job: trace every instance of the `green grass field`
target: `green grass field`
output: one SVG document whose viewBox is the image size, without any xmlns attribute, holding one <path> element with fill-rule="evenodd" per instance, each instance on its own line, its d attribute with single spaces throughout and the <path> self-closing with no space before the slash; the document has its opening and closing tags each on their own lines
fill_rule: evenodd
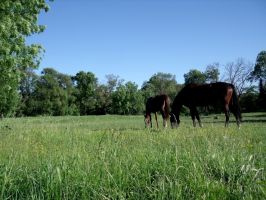
<svg viewBox="0 0 266 200">
<path fill-rule="evenodd" d="M 239 131 L 231 116 L 230 128 L 224 128 L 224 116 L 220 114 L 216 120 L 214 116 L 202 117 L 204 128 L 193 128 L 191 119 L 187 117 L 181 117 L 181 123 L 179 128 L 174 130 L 170 128 L 157 130 L 156 128 L 148 129 L 144 128 L 143 116 L 109 116 L 59 117 L 15 118 L 0 120 L 0 199 L 266 199 L 266 181 L 265 177 L 266 159 L 266 113 L 254 113 L 252 114 L 244 114 L 242 127 Z M 160 116 L 160 124 L 162 128 L 162 121 Z"/>
</svg>

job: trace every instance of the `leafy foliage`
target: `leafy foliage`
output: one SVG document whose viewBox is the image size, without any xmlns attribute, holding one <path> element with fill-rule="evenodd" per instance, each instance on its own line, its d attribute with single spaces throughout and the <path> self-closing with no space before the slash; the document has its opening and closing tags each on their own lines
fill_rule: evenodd
<svg viewBox="0 0 266 200">
<path fill-rule="evenodd" d="M 79 108 L 80 114 L 83 115 L 87 114 L 91 114 L 95 112 L 96 100 L 94 97 L 97 84 L 97 79 L 93 73 L 81 71 L 82 72 L 78 72 L 73 78 L 74 81 L 76 86 L 76 93 L 75 95 L 77 99 L 77 104 Z"/>
<path fill-rule="evenodd" d="M 258 55 L 256 60 L 256 64 L 255 64 L 253 72 L 252 70 L 251 78 L 252 78 L 256 80 L 259 80 L 259 91 L 258 104 L 264 109 L 262 110 L 266 110 L 266 73 L 266 51 L 261 51 Z"/>
<path fill-rule="evenodd" d="M 201 71 L 195 69 L 191 69 L 188 73 L 184 74 L 185 84 L 191 84 L 189 83 L 199 84 L 203 84 L 209 82 L 209 83 L 214 82 L 218 82 L 219 80 L 220 71 L 219 70 L 219 63 L 214 63 L 207 66 L 205 72 L 201 72 Z"/>
<path fill-rule="evenodd" d="M 266 77 L 266 51 L 261 51 L 258 55 L 256 61 L 256 65 L 255 63 L 254 69 L 252 73 L 253 78 L 256 79 L 264 79 L 265 81 Z"/>
<path fill-rule="evenodd" d="M 144 110 L 143 98 L 141 93 L 142 92 L 138 90 L 138 86 L 134 83 L 130 82 L 128 82 L 124 85 L 120 85 L 117 89 L 113 94 L 112 96 L 113 108 L 113 113 L 120 114 L 137 114 L 141 111 Z"/>
<path fill-rule="evenodd" d="M 160 85 L 164 85 L 162 88 L 164 92 L 170 96 L 173 100 L 178 91 L 184 86 L 176 83 L 174 75 L 169 74 L 159 73 L 152 76 L 148 81 L 144 83 L 141 89 L 133 82 L 125 82 L 117 76 L 112 75 L 108 75 L 106 84 L 99 84 L 95 75 L 91 72 L 78 72 L 74 77 L 58 72 L 51 68 L 45 68 L 39 77 L 32 69 L 25 70 L 23 78 L 20 83 L 20 94 L 22 98 L 20 105 L 17 109 L 17 116 L 42 115 L 81 115 L 104 114 L 120 114 L 124 115 L 133 114 L 139 114 L 143 113 L 145 102 L 147 98 L 160 92 Z M 255 89 L 251 88 L 243 93 L 243 98 L 240 102 L 243 107 L 243 110 L 248 112 L 261 110 L 263 102 L 261 97 Z M 209 107 L 207 112 L 218 112 L 220 111 Z M 206 109 L 202 109 L 201 112 L 206 112 Z M 261 91 L 265 91 L 263 86 Z M 186 113 L 186 109 L 181 111 Z M 207 74 L 206 72 L 201 74 Z"/>
<path fill-rule="evenodd" d="M 215 64 L 208 65 L 205 72 L 206 82 L 218 82 L 220 73 L 219 70 L 219 63 L 213 63 Z"/>
<path fill-rule="evenodd" d="M 6 115 L 12 114 L 14 112 L 19 99 L 19 95 L 17 91 L 22 74 L 28 67 L 37 68 L 39 64 L 40 59 L 39 55 L 42 50 L 41 46 L 36 44 L 28 45 L 26 43 L 26 37 L 30 36 L 34 34 L 44 32 L 45 27 L 37 24 L 38 15 L 43 10 L 48 12 L 48 6 L 44 0 L 31 0 L 27 1 L 21 0 L 12 1 L 8 0 L 2 0 L 0 3 L 0 113 L 4 113 Z"/>
<path fill-rule="evenodd" d="M 59 73 L 55 70 L 51 68 L 45 68 L 42 73 L 43 74 L 38 80 L 36 86 L 36 90 L 34 93 L 34 98 L 36 102 L 35 106 L 35 114 L 55 115 L 59 115 L 74 114 L 76 113 L 74 102 L 74 95 L 73 97 L 74 90 L 72 82 L 71 77 L 67 75 Z"/>
<path fill-rule="evenodd" d="M 145 100 L 150 97 L 153 96 L 161 94 L 165 94 L 169 95 L 171 99 L 175 99 L 174 98 L 179 90 L 180 90 L 181 86 L 177 84 L 175 76 L 169 73 L 164 73 L 160 72 L 156 74 L 155 74 L 146 82 L 142 85 L 142 89 L 141 90 L 143 91 Z"/>
<path fill-rule="evenodd" d="M 192 84 L 190 83 L 198 84 L 202 84 L 206 82 L 206 77 L 204 73 L 199 71 L 200 70 L 193 69 L 191 70 L 186 74 L 184 74 L 185 84 Z"/>
<path fill-rule="evenodd" d="M 240 99 L 241 110 L 244 112 L 250 112 L 259 111 L 260 109 L 259 105 L 258 104 L 258 96 L 259 96 L 258 92 L 254 86 L 252 87 L 251 87 L 244 93 L 242 95 Z"/>
<path fill-rule="evenodd" d="M 32 68 L 29 68 L 25 70 L 25 71 L 20 82 L 20 88 L 19 86 L 21 98 L 20 106 L 18 107 L 17 114 L 18 116 L 22 116 L 27 115 L 25 116 L 31 115 L 35 112 L 34 109 L 36 102 L 34 94 L 36 90 L 37 82 L 39 78 L 39 77 L 34 71 Z"/>
</svg>

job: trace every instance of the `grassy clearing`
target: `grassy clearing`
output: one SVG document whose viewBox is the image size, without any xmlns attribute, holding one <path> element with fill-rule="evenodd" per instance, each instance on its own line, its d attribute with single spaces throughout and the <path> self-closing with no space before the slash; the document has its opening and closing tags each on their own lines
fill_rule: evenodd
<svg viewBox="0 0 266 200">
<path fill-rule="evenodd" d="M 266 113 L 244 115 L 245 122 L 239 131 L 235 124 L 231 123 L 229 128 L 224 128 L 224 115 L 218 116 L 218 120 L 211 116 L 203 118 L 204 128 L 193 128 L 190 118 L 182 117 L 180 126 L 177 130 L 167 129 L 144 129 L 143 116 L 97 116 L 75 117 L 49 117 L 6 119 L 0 122 L 0 199 L 266 199 L 266 191 L 265 167 L 266 163 Z"/>
</svg>

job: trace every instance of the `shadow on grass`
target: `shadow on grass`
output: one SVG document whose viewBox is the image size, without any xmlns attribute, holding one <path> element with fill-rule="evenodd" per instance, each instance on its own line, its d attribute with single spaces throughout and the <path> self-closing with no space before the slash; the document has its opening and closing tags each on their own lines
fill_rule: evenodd
<svg viewBox="0 0 266 200">
<path fill-rule="evenodd" d="M 266 113 L 256 113 L 258 114 L 250 115 L 245 115 L 244 113 L 244 117 L 242 114 L 242 118 L 241 123 L 265 123 L 266 121 Z M 200 117 L 204 120 L 205 119 L 207 120 L 203 122 L 205 123 L 225 123 L 225 117 L 216 116 L 212 117 L 208 116 L 204 116 Z M 229 122 L 234 123 L 236 122 L 235 117 L 232 115 L 231 114 Z"/>
<path fill-rule="evenodd" d="M 240 123 L 266 123 L 266 119 L 244 119 L 240 121 L 242 122 Z M 225 123 L 225 120 L 216 120 L 214 121 L 203 121 L 203 123 L 209 124 L 211 123 L 216 124 L 221 123 Z M 234 120 L 229 120 L 229 123 L 236 123 L 236 121 Z"/>
<path fill-rule="evenodd" d="M 250 118 L 266 118 L 266 114 L 264 113 L 260 113 L 262 114 L 258 114 L 247 116 Z"/>
<path fill-rule="evenodd" d="M 246 119 L 245 121 L 245 119 L 240 122 L 245 123 L 266 123 L 266 119 Z"/>
</svg>

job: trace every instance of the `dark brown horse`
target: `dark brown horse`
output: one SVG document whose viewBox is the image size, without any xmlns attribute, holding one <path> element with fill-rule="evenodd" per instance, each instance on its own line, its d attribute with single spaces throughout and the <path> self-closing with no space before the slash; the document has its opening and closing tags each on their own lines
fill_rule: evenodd
<svg viewBox="0 0 266 200">
<path fill-rule="evenodd" d="M 240 127 L 241 114 L 237 96 L 234 85 L 228 83 L 222 82 L 216 82 L 218 83 L 204 84 L 200 85 L 196 84 L 189 84 L 184 87 L 178 94 L 175 98 L 172 107 L 172 111 L 170 115 L 170 120 L 172 128 L 179 125 L 180 122 L 179 117 L 180 111 L 183 105 L 189 108 L 191 117 L 193 121 L 193 126 L 196 126 L 195 118 L 198 120 L 200 127 L 202 126 L 198 111 L 196 107 L 205 107 L 210 105 L 217 106 L 222 106 L 225 113 L 226 118 L 225 125 L 227 128 L 229 121 L 230 110 L 234 114 L 238 127 Z"/>
<path fill-rule="evenodd" d="M 151 126 L 152 128 L 152 120 L 151 113 L 155 113 L 155 117 L 157 126 L 158 129 L 157 113 L 159 110 L 161 114 L 163 119 L 163 126 L 166 127 L 167 127 L 167 120 L 169 119 L 170 105 L 170 98 L 166 95 L 162 94 L 164 95 L 160 95 L 153 97 L 148 98 L 147 102 L 146 103 L 146 111 L 144 117 L 145 117 L 144 122 L 145 120 L 145 126 L 147 127 Z"/>
</svg>

